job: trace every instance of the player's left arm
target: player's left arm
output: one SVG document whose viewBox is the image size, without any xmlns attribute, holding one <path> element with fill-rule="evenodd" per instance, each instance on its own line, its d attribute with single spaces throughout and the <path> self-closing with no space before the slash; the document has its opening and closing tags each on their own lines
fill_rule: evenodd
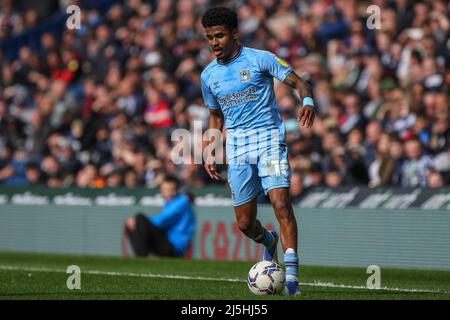
<svg viewBox="0 0 450 320">
<path fill-rule="evenodd" d="M 287 85 L 295 89 L 298 93 L 300 97 L 303 102 L 303 107 L 300 107 L 297 112 L 297 119 L 300 124 L 308 128 L 312 126 L 314 122 L 315 114 L 313 102 L 312 97 L 312 91 L 310 86 L 307 82 L 302 79 L 293 71 L 286 76 L 283 82 Z"/>
</svg>

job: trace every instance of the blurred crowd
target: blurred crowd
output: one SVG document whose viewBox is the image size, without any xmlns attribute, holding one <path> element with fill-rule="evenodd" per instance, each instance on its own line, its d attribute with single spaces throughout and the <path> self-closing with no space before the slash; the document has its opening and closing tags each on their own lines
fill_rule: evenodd
<svg viewBox="0 0 450 320">
<path fill-rule="evenodd" d="M 26 28 L 32 28 L 37 26 L 38 21 L 38 17 L 35 11 L 30 11 L 21 13 L 15 11 L 13 6 L 12 1 L 6 1 L 5 3 L 1 3 L 0 22 L 0 39 L 4 39 L 12 35 L 16 35 L 24 32 Z"/>
<path fill-rule="evenodd" d="M 317 111 L 316 121 L 312 129 L 300 128 L 295 117 L 300 98 L 288 87 L 276 81 L 276 92 L 281 114 L 286 124 L 290 162 L 293 172 L 291 193 L 294 198 L 311 187 L 353 185 L 417 187 L 437 188 L 450 184 L 449 90 L 450 86 L 450 7 L 447 1 L 374 0 L 370 1 L 338 0 L 242 0 L 238 1 L 172 0 L 157 1 L 127 0 L 110 7 L 107 13 L 102 15 L 95 9 L 81 11 L 81 29 L 63 31 L 62 39 L 45 32 L 40 39 L 41 49 L 36 52 L 23 45 L 16 61 L 5 61 L 0 53 L 1 72 L 0 79 L 0 185 L 42 184 L 51 187 L 158 187 L 166 174 L 175 175 L 191 187 L 202 187 L 212 182 L 200 164 L 175 165 L 171 160 L 171 153 L 176 142 L 171 140 L 173 130 L 180 128 L 192 131 L 194 120 L 207 130 L 209 113 L 203 103 L 200 87 L 200 72 L 213 59 L 200 22 L 204 9 L 213 5 L 226 5 L 236 8 L 239 14 L 241 39 L 244 45 L 273 52 L 290 63 L 297 73 L 312 84 Z M 10 34 L 2 32 L 0 39 L 33 24 L 25 14 L 8 28 Z M 367 11 L 368 5 L 377 5 L 381 10 L 380 29 L 373 29 L 368 19 L 372 12 Z M 6 14 L 0 14 L 0 27 L 4 24 Z M 226 181 L 226 166 L 221 173 Z"/>
</svg>

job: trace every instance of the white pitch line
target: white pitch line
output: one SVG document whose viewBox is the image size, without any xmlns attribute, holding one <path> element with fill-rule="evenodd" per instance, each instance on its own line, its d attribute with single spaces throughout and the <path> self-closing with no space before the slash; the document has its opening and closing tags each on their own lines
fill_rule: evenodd
<svg viewBox="0 0 450 320">
<path fill-rule="evenodd" d="M 87 270 L 80 271 L 84 274 L 98 275 L 134 277 L 155 278 L 173 279 L 192 280 L 213 281 L 236 282 L 246 282 L 246 280 L 235 278 L 224 278 L 202 277 L 174 275 L 169 275 L 149 273 L 116 272 L 114 271 Z M 396 288 L 382 287 L 378 289 L 370 289 L 364 286 L 357 286 L 341 284 L 336 284 L 328 282 L 315 281 L 313 282 L 300 282 L 299 284 L 303 286 L 320 287 L 351 289 L 371 290 L 375 291 L 379 290 L 384 291 L 389 291 L 409 293 L 422 293 L 443 294 L 450 295 L 450 291 L 427 289 L 418 289 Z M 21 266 L 0 265 L 0 270 L 13 271 L 42 272 L 49 272 L 66 273 L 66 271 L 61 269 L 41 268 Z"/>
<path fill-rule="evenodd" d="M 119 276 L 139 277 L 154 278 L 178 279 L 189 280 L 217 281 L 234 282 L 245 282 L 245 280 L 234 278 L 223 278 L 201 277 L 189 276 L 173 275 L 169 275 L 149 273 L 142 273 L 120 272 L 111 271 L 89 270 L 81 270 L 82 273 L 96 275 Z M 20 271 L 37 272 L 61 272 L 65 273 L 65 270 L 57 269 L 46 268 L 24 267 L 18 267 L 14 266 L 0 265 L 0 270 Z"/>
<path fill-rule="evenodd" d="M 386 287 L 374 288 L 368 288 L 364 286 L 357 286 L 341 284 L 336 284 L 328 282 L 315 281 L 312 283 L 304 283 L 300 282 L 299 285 L 318 287 L 338 288 L 349 289 L 356 289 L 371 290 L 392 291 L 410 293 L 424 293 L 443 294 L 450 295 L 450 291 L 439 290 L 429 289 L 417 289 L 395 288 Z"/>
</svg>

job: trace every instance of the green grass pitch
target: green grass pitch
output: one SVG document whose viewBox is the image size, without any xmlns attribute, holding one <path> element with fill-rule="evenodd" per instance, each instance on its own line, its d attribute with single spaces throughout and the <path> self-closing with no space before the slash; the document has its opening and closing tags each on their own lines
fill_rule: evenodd
<svg viewBox="0 0 450 320">
<path fill-rule="evenodd" d="M 301 266 L 300 273 L 302 295 L 297 297 L 271 296 L 256 296 L 249 291 L 245 281 L 248 271 L 254 263 L 248 262 L 204 261 L 196 260 L 127 258 L 117 257 L 78 256 L 0 252 L 0 300 L 13 299 L 78 299 L 89 300 L 93 299 L 204 300 L 261 300 L 298 299 L 302 300 L 373 299 L 391 300 L 404 299 L 450 299 L 450 271 L 393 269 L 386 269 L 381 266 L 381 289 L 365 289 L 368 276 L 365 268 Z M 78 265 L 81 270 L 81 290 L 69 290 L 66 283 L 69 275 L 66 271 L 69 265 Z"/>
</svg>

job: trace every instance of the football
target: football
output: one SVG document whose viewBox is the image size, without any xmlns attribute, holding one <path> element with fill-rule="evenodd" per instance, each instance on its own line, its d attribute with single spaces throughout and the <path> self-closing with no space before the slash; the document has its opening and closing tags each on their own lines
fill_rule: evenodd
<svg viewBox="0 0 450 320">
<path fill-rule="evenodd" d="M 270 261 L 261 261 L 253 265 L 248 274 L 247 283 L 249 288 L 251 292 L 257 295 L 271 295 L 280 294 L 283 292 L 285 280 L 285 275 L 284 271 L 280 265 L 274 262 Z"/>
</svg>

